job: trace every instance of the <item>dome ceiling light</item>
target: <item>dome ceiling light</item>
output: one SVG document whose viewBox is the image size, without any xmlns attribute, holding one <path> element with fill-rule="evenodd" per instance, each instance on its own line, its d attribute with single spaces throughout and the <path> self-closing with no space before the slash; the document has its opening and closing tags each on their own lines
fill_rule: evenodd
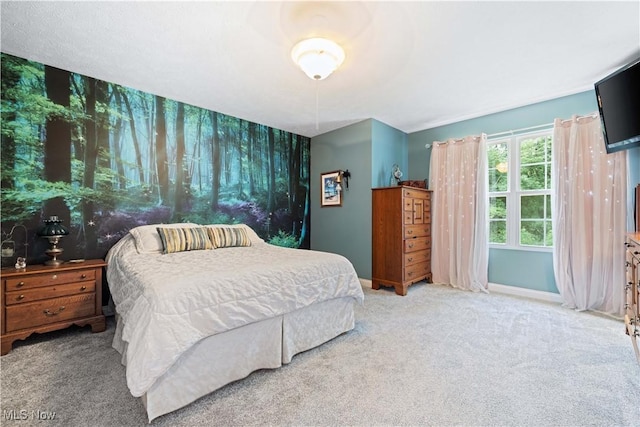
<svg viewBox="0 0 640 427">
<path fill-rule="evenodd" d="M 293 48 L 291 52 L 292 59 L 304 72 L 308 77 L 314 80 L 322 80 L 326 78 L 342 64 L 345 58 L 344 50 L 336 43 L 330 40 L 323 38 L 310 38 L 298 42 Z"/>
</svg>

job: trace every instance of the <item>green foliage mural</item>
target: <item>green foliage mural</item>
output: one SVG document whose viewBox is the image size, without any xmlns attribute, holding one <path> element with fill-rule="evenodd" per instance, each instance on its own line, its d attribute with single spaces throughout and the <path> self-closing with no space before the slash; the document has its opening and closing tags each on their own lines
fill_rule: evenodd
<svg viewBox="0 0 640 427">
<path fill-rule="evenodd" d="M 304 248 L 309 248 L 309 138 L 96 79 L 2 53 L 1 206 L 3 241 L 13 224 L 24 224 L 28 230 L 29 258 L 42 261 L 45 244 L 35 234 L 48 215 L 58 215 L 72 232 L 63 240 L 64 258 L 103 258 L 111 246 L 133 227 L 145 224 L 177 222 L 214 223 L 245 223 L 254 228 L 262 238 L 275 244 Z"/>
</svg>

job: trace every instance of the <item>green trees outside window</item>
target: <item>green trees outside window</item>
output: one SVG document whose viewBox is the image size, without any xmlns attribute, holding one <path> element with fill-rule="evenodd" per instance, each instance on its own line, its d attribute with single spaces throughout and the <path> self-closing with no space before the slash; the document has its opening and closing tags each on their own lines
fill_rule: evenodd
<svg viewBox="0 0 640 427">
<path fill-rule="evenodd" d="M 488 146 L 489 204 L 489 243 L 517 246 L 551 247 L 553 243 L 551 208 L 551 174 L 552 140 L 551 130 L 534 135 L 508 138 L 490 142 Z"/>
</svg>

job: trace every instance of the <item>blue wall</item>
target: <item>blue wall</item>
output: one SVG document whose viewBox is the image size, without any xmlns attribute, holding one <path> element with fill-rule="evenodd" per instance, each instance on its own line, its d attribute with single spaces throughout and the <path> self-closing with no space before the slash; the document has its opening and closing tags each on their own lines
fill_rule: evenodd
<svg viewBox="0 0 640 427">
<path fill-rule="evenodd" d="M 397 164 L 404 175 L 402 179 L 406 178 L 408 171 L 408 136 L 403 132 L 375 120 L 372 120 L 372 165 L 371 188 L 385 187 L 391 185 L 391 176 L 393 165 Z M 393 185 L 396 185 L 394 180 Z"/>
<path fill-rule="evenodd" d="M 393 164 L 398 164 L 404 172 L 407 168 L 407 134 L 376 120 L 370 119 L 314 137 L 311 141 L 311 249 L 338 253 L 347 257 L 352 263 L 360 278 L 371 279 L 371 250 L 372 238 L 371 207 L 372 201 L 371 188 L 388 186 Z M 349 182 L 349 190 L 343 192 L 343 207 L 320 207 L 320 174 L 339 169 L 349 169 L 352 176 Z"/>
<path fill-rule="evenodd" d="M 366 120 L 349 126 L 314 137 L 311 141 L 311 234 L 311 249 L 341 254 L 351 261 L 360 278 L 371 278 L 371 179 L 372 157 L 371 152 L 372 130 L 372 120 Z M 346 169 L 350 170 L 349 190 L 343 190 L 343 203 L 341 207 L 321 207 L 321 184 L 320 177 L 322 173 Z"/>
<path fill-rule="evenodd" d="M 581 93 L 414 133 L 408 135 L 381 122 L 371 119 L 311 138 L 311 248 L 345 255 L 353 264 L 360 278 L 371 279 L 371 188 L 389 186 L 392 165 L 397 162 L 404 174 L 403 179 L 420 180 L 427 178 L 429 171 L 430 151 L 424 147 L 426 143 L 482 133 L 489 134 L 552 123 L 555 118 L 570 118 L 573 114 L 584 115 L 598 111 L 593 90 Z M 492 248 L 489 255 L 489 282 L 557 293 L 551 252 Z M 344 193 L 342 208 L 320 208 L 320 173 L 348 168 L 352 174 L 349 191 Z M 630 186 L 640 183 L 640 148 L 629 151 Z"/>
<path fill-rule="evenodd" d="M 597 112 L 597 105 L 594 91 L 587 91 L 576 94 L 451 124 L 413 133 L 408 136 L 409 150 L 409 173 L 412 179 L 419 179 L 424 176 L 428 176 L 430 156 L 430 149 L 425 149 L 425 144 L 448 139 L 483 133 L 490 134 L 552 123 L 555 118 L 568 119 L 574 114 L 581 115 Z M 552 252 L 531 251 L 519 249 L 509 249 L 491 248 L 489 256 L 489 282 L 543 291 L 558 293 L 553 272 Z M 640 149 L 629 151 L 630 159 L 631 179 L 640 182 Z"/>
</svg>

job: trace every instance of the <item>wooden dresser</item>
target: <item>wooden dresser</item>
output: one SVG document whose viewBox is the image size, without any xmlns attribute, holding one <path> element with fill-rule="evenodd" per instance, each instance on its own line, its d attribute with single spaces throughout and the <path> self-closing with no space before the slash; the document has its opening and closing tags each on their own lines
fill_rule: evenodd
<svg viewBox="0 0 640 427">
<path fill-rule="evenodd" d="M 0 273 L 2 288 L 0 293 L 1 321 L 1 356 L 10 353 L 14 340 L 23 339 L 36 332 L 41 333 L 65 328 L 74 324 L 80 326 L 91 325 L 92 332 L 101 332 L 105 330 L 105 318 L 102 312 L 102 271 L 106 264 L 103 260 L 88 260 L 80 263 L 66 263 L 60 266 L 35 265 L 19 270 L 12 268 L 2 269 Z"/>
<path fill-rule="evenodd" d="M 625 331 L 631 338 L 634 349 L 638 362 L 640 362 L 640 351 L 638 342 L 640 339 L 640 232 L 628 234 L 625 242 L 626 250 L 626 276 L 625 291 L 626 295 L 625 302 Z"/>
<path fill-rule="evenodd" d="M 399 186 L 395 187 L 374 188 L 372 196 L 372 289 L 378 289 L 382 286 L 393 286 L 396 293 L 403 296 L 407 294 L 408 287 L 412 284 L 426 279 L 431 282 L 431 191 L 414 187 Z"/>
</svg>

